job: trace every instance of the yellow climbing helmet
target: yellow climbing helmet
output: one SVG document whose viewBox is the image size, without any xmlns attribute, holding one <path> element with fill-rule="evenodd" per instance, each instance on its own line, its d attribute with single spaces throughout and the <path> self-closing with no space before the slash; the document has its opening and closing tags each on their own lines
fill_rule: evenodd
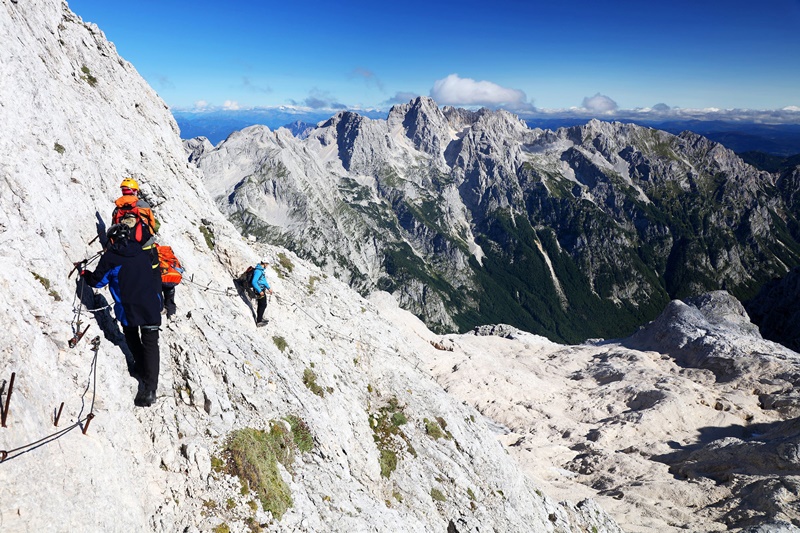
<svg viewBox="0 0 800 533">
<path fill-rule="evenodd" d="M 139 185 L 137 181 L 134 179 L 129 177 L 124 179 L 123 179 L 121 183 L 120 184 L 120 188 L 129 188 L 133 190 L 139 190 Z"/>
</svg>

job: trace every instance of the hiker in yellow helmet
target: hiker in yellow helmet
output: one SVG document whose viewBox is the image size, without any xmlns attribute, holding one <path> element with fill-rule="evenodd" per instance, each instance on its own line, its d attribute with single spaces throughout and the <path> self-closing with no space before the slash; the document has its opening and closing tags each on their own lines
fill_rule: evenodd
<svg viewBox="0 0 800 533">
<path fill-rule="evenodd" d="M 139 197 L 139 184 L 133 177 L 126 177 L 119 183 L 122 196 L 115 201 L 115 207 L 112 213 L 112 224 L 126 224 L 131 230 L 131 239 L 141 244 L 143 250 L 150 254 L 154 270 L 159 273 L 158 268 L 159 264 L 158 255 L 154 245 L 156 241 L 154 236 L 160 226 L 152 211 L 150 204 L 145 200 Z"/>
<path fill-rule="evenodd" d="M 112 214 L 112 224 L 122 223 L 126 214 L 132 210 L 146 225 L 151 237 L 145 241 L 139 241 L 146 250 L 153 244 L 154 240 L 153 235 L 158 231 L 160 224 L 152 213 L 152 209 L 147 201 L 139 197 L 139 184 L 133 177 L 125 177 L 120 184 L 120 188 L 122 195 L 115 203 L 116 206 Z M 134 218 L 128 225 L 132 227 L 136 221 Z"/>
<path fill-rule="evenodd" d="M 134 178 L 128 177 L 123 179 L 120 185 L 121 190 L 123 195 L 134 195 L 138 196 L 139 186 L 138 182 Z"/>
</svg>

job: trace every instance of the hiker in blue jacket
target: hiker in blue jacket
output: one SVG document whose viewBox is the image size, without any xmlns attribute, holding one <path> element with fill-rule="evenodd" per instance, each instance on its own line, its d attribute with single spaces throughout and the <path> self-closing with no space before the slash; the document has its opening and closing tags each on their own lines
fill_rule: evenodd
<svg viewBox="0 0 800 533">
<path fill-rule="evenodd" d="M 269 263 L 265 258 L 260 263 L 255 266 L 252 282 L 252 286 L 257 295 L 257 310 L 256 323 L 258 327 L 265 326 L 268 321 L 264 320 L 263 316 L 266 309 L 267 303 L 266 293 L 273 294 L 273 291 L 270 287 L 265 275 L 265 269 Z"/>
<path fill-rule="evenodd" d="M 160 362 L 159 345 L 159 327 L 161 323 L 161 279 L 159 271 L 152 269 L 150 254 L 143 250 L 141 244 L 130 238 L 130 229 L 125 224 L 117 224 L 110 227 L 107 234 L 109 244 L 102 256 L 95 271 L 81 270 L 81 276 L 90 287 L 101 288 L 108 285 L 115 303 L 114 310 L 115 316 L 122 326 L 126 342 L 134 358 L 133 374 L 140 380 L 139 389 L 134 400 L 135 406 L 146 407 L 155 403 Z"/>
</svg>

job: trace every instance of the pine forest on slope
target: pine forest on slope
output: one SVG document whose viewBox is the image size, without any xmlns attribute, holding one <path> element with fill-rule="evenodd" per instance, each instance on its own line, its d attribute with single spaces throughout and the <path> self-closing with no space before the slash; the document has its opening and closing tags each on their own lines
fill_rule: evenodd
<svg viewBox="0 0 800 533">
<path fill-rule="evenodd" d="M 392 108 L 386 120 L 375 120 L 341 111 L 299 140 L 286 130 L 254 126 L 235 133 L 215 147 L 200 137 L 186 142 L 221 210 L 246 234 L 290 248 L 367 293 L 376 288 L 394 293 L 400 303 L 438 331 L 465 331 L 482 324 L 506 323 L 565 343 L 594 337 L 613 338 L 626 335 L 656 316 L 669 301 L 723 288 L 745 302 L 766 282 L 800 264 L 800 218 L 791 182 L 796 181 L 796 168 L 775 175 L 755 169 L 723 146 L 688 131 L 677 135 L 637 125 L 597 121 L 555 131 L 531 129 L 511 113 L 440 108 L 429 98 L 422 97 Z"/>
</svg>

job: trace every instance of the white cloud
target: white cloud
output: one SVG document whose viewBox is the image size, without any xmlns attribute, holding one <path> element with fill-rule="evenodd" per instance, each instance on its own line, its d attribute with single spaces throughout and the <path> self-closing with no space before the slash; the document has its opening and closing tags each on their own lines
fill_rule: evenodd
<svg viewBox="0 0 800 533">
<path fill-rule="evenodd" d="M 240 106 L 238 102 L 230 100 L 227 100 L 223 103 L 222 108 L 226 110 L 239 110 Z"/>
<path fill-rule="evenodd" d="M 584 107 L 574 107 L 567 109 L 559 109 L 537 108 L 534 112 L 519 113 L 520 117 L 526 119 L 532 119 L 537 117 L 550 118 L 564 117 L 577 118 L 600 118 L 604 120 L 628 120 L 633 122 L 659 120 L 667 121 L 696 120 L 717 120 L 729 122 L 764 124 L 800 124 L 800 106 L 789 106 L 782 109 L 766 110 L 707 108 L 691 108 L 669 107 L 669 111 L 664 111 L 665 107 L 657 104 L 651 108 L 643 108 L 629 109 L 617 108 L 612 111 L 603 110 L 597 111 Z"/>
<path fill-rule="evenodd" d="M 205 100 L 199 100 L 194 103 L 194 106 L 195 110 L 200 111 L 207 109 L 209 106 L 209 102 Z"/>
<path fill-rule="evenodd" d="M 531 108 L 523 91 L 515 89 L 506 88 L 489 81 L 478 81 L 468 78 L 461 78 L 456 74 L 452 74 L 435 82 L 430 92 L 430 96 L 439 104 L 457 106 L 461 105 L 468 106 L 480 105 L 490 107 L 506 107 L 510 109 L 521 108 Z"/>
<path fill-rule="evenodd" d="M 582 107 L 595 113 L 609 113 L 618 109 L 617 103 L 609 97 L 596 92 L 595 96 L 589 97 L 585 97 L 583 100 Z"/>
</svg>

